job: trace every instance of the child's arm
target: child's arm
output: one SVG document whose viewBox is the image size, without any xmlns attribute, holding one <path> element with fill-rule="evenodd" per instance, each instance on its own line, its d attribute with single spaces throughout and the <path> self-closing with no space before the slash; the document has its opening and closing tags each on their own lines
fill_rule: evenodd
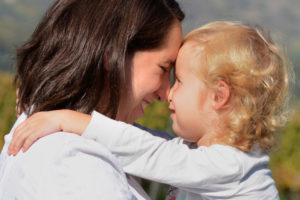
<svg viewBox="0 0 300 200">
<path fill-rule="evenodd" d="M 60 131 L 75 133 L 81 135 L 86 128 L 89 122 L 90 122 L 91 116 L 86 114 L 70 110 L 58 110 L 54 111 L 40 112 L 34 114 L 18 126 L 14 131 L 13 137 L 8 149 L 8 154 L 16 155 L 22 147 L 23 152 L 27 151 L 28 148 L 38 139 L 44 136 Z"/>
<path fill-rule="evenodd" d="M 204 183 L 210 182 L 212 186 L 214 182 L 222 180 L 222 176 L 230 174 L 234 171 L 239 170 L 235 161 L 233 166 L 232 163 L 225 155 L 230 155 L 224 151 L 207 151 L 204 149 L 190 149 L 184 144 L 180 143 L 180 138 L 176 138 L 172 140 L 168 140 L 158 137 L 153 136 L 149 133 L 131 125 L 116 121 L 96 112 L 91 116 L 73 111 L 65 110 L 55 111 L 38 113 L 32 116 L 32 125 L 28 122 L 28 128 L 23 129 L 23 132 L 36 130 L 31 133 L 39 136 L 28 136 L 34 138 L 29 140 L 28 145 L 37 138 L 42 137 L 42 134 L 48 135 L 49 133 L 61 130 L 76 133 L 83 136 L 94 140 L 104 145 L 117 157 L 125 172 L 134 175 L 156 181 L 176 186 L 186 190 L 194 190 L 191 188 L 197 188 L 202 187 Z M 44 131 L 36 133 L 39 126 Z M 217 164 L 222 162 L 222 166 Z M 21 144 L 15 146 L 22 146 L 22 141 Z"/>
<path fill-rule="evenodd" d="M 40 138 L 55 132 L 62 131 L 82 135 L 87 126 L 92 116 L 71 110 L 64 110 L 58 110 L 42 112 L 35 113 L 17 127 L 14 131 L 13 137 L 8 149 L 8 154 L 15 155 L 19 152 L 22 147 L 22 152 L 26 152 L 33 143 Z M 149 132 L 154 135 L 170 140 L 172 137 L 165 132 L 160 130 L 155 130 L 149 129 L 138 124 L 134 125 L 144 130 Z"/>
<path fill-rule="evenodd" d="M 110 119 L 96 112 L 93 112 L 91 121 L 82 136 L 92 139 L 106 146 L 118 159 L 125 172 L 136 176 L 175 186 L 185 190 L 191 190 L 202 187 L 209 182 L 212 185 L 221 181 L 224 176 L 233 179 L 237 178 L 234 174 L 241 170 L 235 159 L 231 157 L 232 153 L 225 152 L 229 149 L 215 150 L 211 150 L 207 148 L 189 149 L 186 145 L 181 143 L 182 139 L 176 138 L 169 140 L 154 136 L 147 132 L 128 124 Z"/>
</svg>

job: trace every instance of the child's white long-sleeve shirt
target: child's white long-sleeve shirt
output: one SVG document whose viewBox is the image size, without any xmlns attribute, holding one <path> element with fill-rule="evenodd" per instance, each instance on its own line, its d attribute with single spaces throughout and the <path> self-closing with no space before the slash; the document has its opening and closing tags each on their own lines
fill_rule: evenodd
<svg viewBox="0 0 300 200">
<path fill-rule="evenodd" d="M 175 138 L 171 140 L 166 140 L 162 138 L 153 136 L 147 132 L 128 124 L 110 119 L 96 112 L 93 112 L 91 122 L 82 136 L 93 139 L 105 145 L 117 158 L 123 167 L 124 171 L 130 174 L 166 184 L 172 185 L 181 189 L 176 199 L 246 199 L 275 200 L 279 199 L 277 190 L 274 182 L 271 176 L 271 170 L 268 169 L 269 159 L 268 155 L 260 151 L 252 151 L 248 153 L 243 152 L 231 146 L 217 145 L 213 145 L 209 147 L 202 146 L 195 149 L 189 149 L 187 145 L 183 144 L 183 139 L 179 138 Z"/>
</svg>

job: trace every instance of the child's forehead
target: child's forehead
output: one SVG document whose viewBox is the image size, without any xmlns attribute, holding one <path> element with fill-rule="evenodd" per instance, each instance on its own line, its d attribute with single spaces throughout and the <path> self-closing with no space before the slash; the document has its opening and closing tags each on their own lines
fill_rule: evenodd
<svg viewBox="0 0 300 200">
<path fill-rule="evenodd" d="M 205 64 L 204 60 L 205 52 L 205 45 L 196 42 L 190 41 L 189 42 L 185 42 L 180 49 L 178 55 L 175 67 L 175 70 L 178 71 L 178 72 L 183 70 L 186 71 L 186 70 L 196 72 L 194 71 L 200 68 L 200 65 L 204 65 Z"/>
<path fill-rule="evenodd" d="M 185 55 L 187 55 L 185 56 L 190 58 L 188 59 L 196 59 L 193 57 L 198 57 L 203 54 L 204 54 L 206 46 L 206 45 L 207 44 L 198 42 L 192 41 L 188 41 L 184 43 L 180 49 L 178 56 Z"/>
<path fill-rule="evenodd" d="M 185 65 L 190 65 L 196 62 L 197 61 L 201 60 L 201 59 L 205 54 L 205 50 L 206 46 L 204 43 L 202 44 L 198 42 L 190 41 L 186 42 L 185 42 L 181 48 L 178 54 L 178 58 L 179 62 L 185 62 Z"/>
</svg>

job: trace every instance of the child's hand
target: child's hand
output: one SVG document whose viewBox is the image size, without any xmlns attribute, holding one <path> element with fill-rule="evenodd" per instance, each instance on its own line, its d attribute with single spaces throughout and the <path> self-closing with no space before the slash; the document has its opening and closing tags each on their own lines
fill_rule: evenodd
<svg viewBox="0 0 300 200">
<path fill-rule="evenodd" d="M 12 140 L 8 149 L 8 154 L 16 155 L 22 147 L 23 152 L 27 151 L 30 146 L 38 139 L 44 136 L 60 131 L 75 133 L 81 135 L 84 131 L 88 125 L 91 118 L 91 116 L 86 114 L 81 113 L 69 110 L 56 110 L 58 111 L 39 112 L 34 114 L 27 119 L 22 123 L 16 127 L 15 131 L 14 131 Z"/>
<path fill-rule="evenodd" d="M 14 131 L 12 140 L 8 149 L 8 154 L 16 155 L 22 147 L 23 152 L 24 152 L 39 138 L 61 130 L 59 117 L 58 115 L 53 116 L 51 112 L 39 112 L 34 114 L 19 125 L 18 125 Z"/>
</svg>

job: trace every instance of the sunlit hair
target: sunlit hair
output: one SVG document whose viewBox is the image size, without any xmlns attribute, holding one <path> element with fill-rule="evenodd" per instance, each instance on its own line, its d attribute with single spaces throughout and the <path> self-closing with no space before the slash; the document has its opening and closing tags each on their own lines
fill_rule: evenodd
<svg viewBox="0 0 300 200">
<path fill-rule="evenodd" d="M 184 44 L 188 42 L 193 42 L 196 54 L 198 49 L 202 49 L 202 56 L 196 56 L 195 67 L 201 63 L 201 77 L 208 86 L 213 89 L 217 89 L 217 82 L 221 80 L 227 83 L 230 88 L 230 100 L 220 113 L 224 125 L 221 127 L 224 132 L 224 136 L 222 141 L 243 151 L 248 152 L 254 147 L 258 146 L 264 151 L 269 151 L 274 145 L 274 135 L 286 122 L 288 117 L 287 104 L 289 93 L 289 80 L 292 76 L 291 66 L 286 58 L 277 45 L 272 42 L 271 38 L 258 28 L 253 28 L 238 22 L 212 22 L 188 34 L 184 40 Z"/>
</svg>

